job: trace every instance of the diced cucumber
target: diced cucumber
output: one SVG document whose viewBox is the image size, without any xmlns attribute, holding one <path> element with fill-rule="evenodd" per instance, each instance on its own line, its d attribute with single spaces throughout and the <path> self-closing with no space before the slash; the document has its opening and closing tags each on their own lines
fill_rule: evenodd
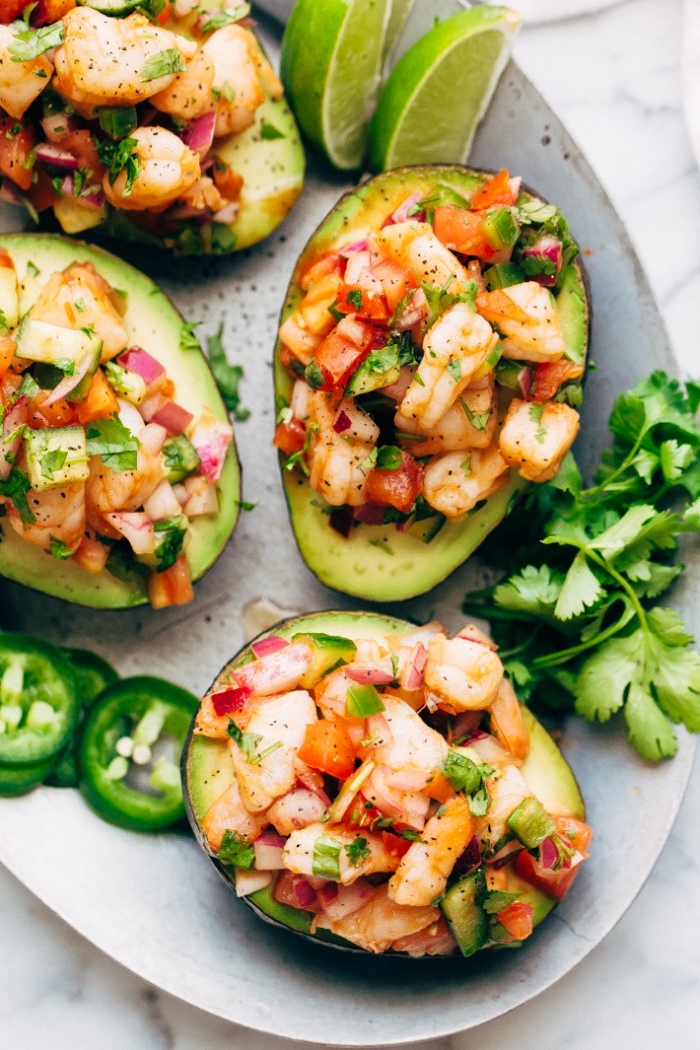
<svg viewBox="0 0 700 1050">
<path fill-rule="evenodd" d="M 311 664 L 300 680 L 300 686 L 306 689 L 311 688 L 319 682 L 321 678 L 337 665 L 341 666 L 352 661 L 356 652 L 356 646 L 354 642 L 347 638 L 340 636 L 333 636 L 319 633 L 293 635 L 292 641 L 302 643 L 308 646 L 312 654 Z"/>
<path fill-rule="evenodd" d="M 87 481 L 89 474 L 89 458 L 87 452 L 86 433 L 80 425 L 61 428 L 30 431 L 24 435 L 23 442 L 29 479 L 32 487 L 39 491 L 73 482 Z"/>
<path fill-rule="evenodd" d="M 13 329 L 17 325 L 19 316 L 17 275 L 14 267 L 1 266 L 0 271 L 0 309 L 1 313 L 0 322 L 9 329 Z"/>
<path fill-rule="evenodd" d="M 489 937 L 489 926 L 486 913 L 477 900 L 485 891 L 485 881 L 483 872 L 479 870 L 461 879 L 447 890 L 440 906 L 461 951 L 465 957 L 472 955 L 483 947 Z"/>
<path fill-rule="evenodd" d="M 527 849 L 535 849 L 546 839 L 556 833 L 557 827 L 552 817 L 548 814 L 539 800 L 533 797 L 529 797 L 524 800 L 513 812 L 508 819 L 507 823 L 518 839 Z"/>
<path fill-rule="evenodd" d="M 80 6 L 87 6 L 106 15 L 116 16 L 127 15 L 137 7 L 142 5 L 141 0 L 79 0 Z"/>
<path fill-rule="evenodd" d="M 142 376 L 119 365 L 113 361 L 108 361 L 104 367 L 106 378 L 117 394 L 137 407 L 144 400 L 147 390 L 147 385 Z"/>
<path fill-rule="evenodd" d="M 196 450 L 185 434 L 167 439 L 163 447 L 165 479 L 172 484 L 179 482 L 196 470 L 201 461 Z"/>
<path fill-rule="evenodd" d="M 486 360 L 482 364 L 474 373 L 473 378 L 475 380 L 481 379 L 494 369 L 502 357 L 504 346 L 499 340 L 487 356 Z"/>
<path fill-rule="evenodd" d="M 71 361 L 76 368 L 83 363 L 86 357 L 91 359 L 90 374 L 94 374 L 97 368 L 102 347 L 102 340 L 93 334 L 88 334 L 87 330 L 66 328 L 31 318 L 28 314 L 22 322 L 16 336 L 17 356 L 24 359 L 55 366 L 66 372 L 64 364 Z"/>
<path fill-rule="evenodd" d="M 357 368 L 347 385 L 345 392 L 345 397 L 353 397 L 363 394 L 388 386 L 397 381 L 400 375 L 400 365 L 396 366 L 383 373 L 377 373 L 368 363 L 368 358 Z"/>
<path fill-rule="evenodd" d="M 517 263 L 509 262 L 493 265 L 483 273 L 484 282 L 488 291 L 491 291 L 504 288 L 525 282 L 526 278 L 524 272 Z"/>
</svg>

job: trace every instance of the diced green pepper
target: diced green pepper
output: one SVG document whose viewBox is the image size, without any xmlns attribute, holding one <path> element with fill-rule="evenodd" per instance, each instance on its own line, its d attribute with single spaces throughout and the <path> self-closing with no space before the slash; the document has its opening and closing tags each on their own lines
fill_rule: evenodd
<svg viewBox="0 0 700 1050">
<path fill-rule="evenodd" d="M 496 251 L 508 250 L 513 247 L 519 236 L 520 228 L 510 208 L 505 206 L 489 210 L 482 221 L 482 228 L 484 236 L 491 247 Z"/>
<path fill-rule="evenodd" d="M 527 849 L 535 849 L 546 839 L 556 833 L 557 829 L 556 823 L 545 810 L 541 802 L 533 796 L 524 800 L 509 817 L 507 823 L 518 839 Z"/>
<path fill-rule="evenodd" d="M 126 108 L 113 106 L 98 107 L 96 111 L 101 129 L 111 137 L 115 139 L 123 138 L 131 134 L 138 125 L 138 117 L 135 107 Z"/>
<path fill-rule="evenodd" d="M 346 716 L 352 718 L 365 718 L 385 711 L 385 706 L 381 697 L 373 685 L 356 684 L 348 688 L 346 700 Z"/>
<path fill-rule="evenodd" d="M 518 264 L 512 262 L 493 264 L 493 266 L 483 272 L 483 279 L 487 289 L 491 291 L 504 288 L 525 282 L 526 277 L 522 269 Z"/>
<path fill-rule="evenodd" d="M 478 902 L 485 892 L 484 872 L 480 869 L 464 877 L 448 889 L 440 905 L 442 911 L 462 953 L 466 958 L 482 948 L 488 939 L 488 919 L 485 911 Z"/>
<path fill-rule="evenodd" d="M 327 635 L 322 633 L 295 634 L 292 638 L 292 643 L 300 642 L 306 645 L 310 649 L 312 656 L 311 664 L 300 680 L 300 687 L 307 689 L 313 688 L 330 670 L 352 661 L 356 652 L 356 647 L 353 641 L 344 637 Z"/>
<path fill-rule="evenodd" d="M 179 482 L 195 471 L 200 464 L 201 460 L 190 440 L 183 433 L 166 441 L 163 447 L 163 451 L 165 474 L 165 479 L 172 484 Z"/>
</svg>

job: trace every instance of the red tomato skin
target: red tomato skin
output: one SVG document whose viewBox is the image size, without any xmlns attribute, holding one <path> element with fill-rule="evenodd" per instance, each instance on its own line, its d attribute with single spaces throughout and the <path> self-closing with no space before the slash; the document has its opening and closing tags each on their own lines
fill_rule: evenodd
<svg viewBox="0 0 700 1050">
<path fill-rule="evenodd" d="M 338 310 L 343 313 L 355 312 L 357 317 L 366 320 L 382 323 L 386 323 L 391 315 L 385 297 L 371 293 L 357 286 L 342 284 L 338 292 Z M 348 298 L 351 293 L 356 300 L 358 292 L 360 297 L 360 308 Z"/>
<path fill-rule="evenodd" d="M 32 169 L 24 166 L 35 143 L 35 136 L 32 128 L 24 126 L 22 121 L 7 116 L 0 118 L 0 174 L 7 176 L 22 190 L 28 190 L 32 184 Z"/>
<path fill-rule="evenodd" d="M 482 210 L 499 205 L 510 205 L 514 204 L 512 189 L 509 182 L 510 177 L 507 169 L 502 169 L 499 173 L 480 187 L 469 199 L 474 209 Z"/>
<path fill-rule="evenodd" d="M 324 719 L 307 726 L 304 741 L 298 752 L 299 759 L 311 767 L 341 780 L 347 779 L 354 771 L 355 751 L 351 740 L 346 730 L 338 724 Z"/>
<path fill-rule="evenodd" d="M 583 367 L 563 358 L 554 362 L 544 362 L 537 365 L 534 378 L 528 399 L 539 402 L 545 402 L 554 397 L 560 386 L 568 380 L 580 377 L 583 372 Z"/>
<path fill-rule="evenodd" d="M 533 930 L 533 919 L 534 909 L 533 905 L 515 901 L 497 913 L 497 919 L 514 939 L 520 941 L 530 936 Z"/>
<path fill-rule="evenodd" d="M 403 453 L 401 465 L 395 470 L 373 470 L 367 479 L 366 492 L 368 501 L 381 505 L 389 505 L 404 513 L 411 510 L 421 490 L 425 468 L 407 453 Z"/>
<path fill-rule="evenodd" d="M 288 423 L 282 423 L 278 425 L 275 434 L 273 445 L 279 449 L 285 454 L 290 455 L 303 449 L 306 437 L 306 426 L 299 420 L 293 419 Z"/>
</svg>

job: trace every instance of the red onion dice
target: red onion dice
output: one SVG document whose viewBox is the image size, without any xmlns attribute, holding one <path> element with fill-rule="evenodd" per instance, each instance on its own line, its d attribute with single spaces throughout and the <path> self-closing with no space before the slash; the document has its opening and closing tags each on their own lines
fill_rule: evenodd
<svg viewBox="0 0 700 1050">
<path fill-rule="evenodd" d="M 389 685 L 394 679 L 394 675 L 380 669 L 372 668 L 357 668 L 349 667 L 345 669 L 345 674 L 354 681 L 361 684 L 381 685 Z"/>
<path fill-rule="evenodd" d="M 123 367 L 141 376 L 148 385 L 165 372 L 164 367 L 147 352 L 139 347 L 135 346 L 122 353 L 118 358 L 118 363 Z"/>
<path fill-rule="evenodd" d="M 187 125 L 183 134 L 183 141 L 191 150 L 202 158 L 208 153 L 213 141 L 216 122 L 216 114 L 214 110 L 197 118 Z"/>
<path fill-rule="evenodd" d="M 180 434 L 187 428 L 194 418 L 193 415 L 174 402 L 168 402 L 153 414 L 151 421 L 157 423 L 162 426 L 172 435 L 176 436 Z"/>
<path fill-rule="evenodd" d="M 36 144 L 35 150 L 36 158 L 41 162 L 60 169 L 72 171 L 78 170 L 80 164 L 79 160 L 70 153 L 53 144 L 48 142 Z"/>
<path fill-rule="evenodd" d="M 333 429 L 336 433 L 341 434 L 348 430 L 352 425 L 351 419 L 344 410 L 341 410 L 338 415 L 333 425 Z"/>
<path fill-rule="evenodd" d="M 551 235 L 541 234 L 532 245 L 523 249 L 521 254 L 522 258 L 551 263 L 555 266 L 555 273 L 548 275 L 543 273 L 531 275 L 529 279 L 547 287 L 554 286 L 562 266 L 563 258 L 563 245 L 559 239 Z"/>
<path fill-rule="evenodd" d="M 239 687 L 237 688 L 227 688 L 210 694 L 212 705 L 217 716 L 222 717 L 225 715 L 242 710 L 245 705 L 246 700 L 252 695 L 252 690 L 246 687 Z"/>
<path fill-rule="evenodd" d="M 271 636 L 251 644 L 251 648 L 257 657 L 260 658 L 283 649 L 289 645 L 288 641 L 278 636 Z"/>
</svg>

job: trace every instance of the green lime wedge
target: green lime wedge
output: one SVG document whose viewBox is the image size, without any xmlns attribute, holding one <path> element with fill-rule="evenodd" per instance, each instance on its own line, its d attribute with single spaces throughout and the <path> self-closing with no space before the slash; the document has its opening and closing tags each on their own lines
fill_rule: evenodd
<svg viewBox="0 0 700 1050">
<path fill-rule="evenodd" d="M 334 166 L 342 170 L 359 169 L 365 155 L 367 142 L 367 119 L 379 88 L 387 31 L 391 19 L 392 0 L 297 0 L 286 28 L 282 43 L 281 76 L 287 95 L 300 125 L 307 138 L 324 153 Z M 395 0 L 401 7 L 406 0 Z"/>
<path fill-rule="evenodd" d="M 383 171 L 408 165 L 465 162 L 478 124 L 487 107 L 510 54 L 512 43 L 522 21 L 522 15 L 505 7 L 484 5 L 466 10 L 438 24 L 407 51 L 395 66 L 381 94 L 370 128 L 370 155 L 373 169 Z"/>
<path fill-rule="evenodd" d="M 389 17 L 386 32 L 383 54 L 383 65 L 385 69 L 398 42 L 401 32 L 405 26 L 414 4 L 414 0 L 391 0 Z"/>
</svg>

